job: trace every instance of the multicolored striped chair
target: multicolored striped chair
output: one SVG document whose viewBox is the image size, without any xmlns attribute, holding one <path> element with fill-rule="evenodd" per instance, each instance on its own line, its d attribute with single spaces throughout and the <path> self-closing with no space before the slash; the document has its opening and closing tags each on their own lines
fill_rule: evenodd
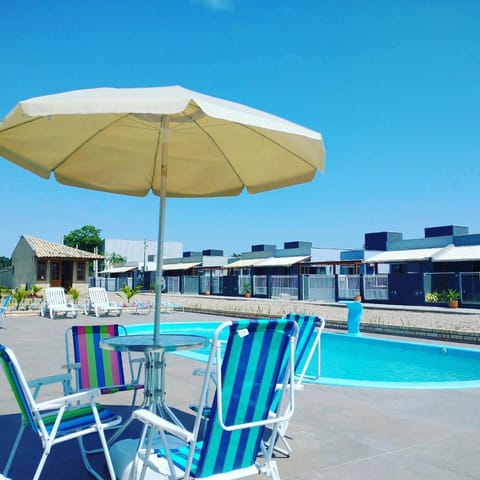
<svg viewBox="0 0 480 480">
<path fill-rule="evenodd" d="M 108 351 L 100 349 L 99 342 L 105 337 L 124 335 L 128 332 L 124 326 L 116 324 L 104 325 L 74 326 L 66 330 L 65 334 L 66 356 L 66 364 L 62 366 L 70 373 L 75 372 L 76 385 L 72 392 L 95 388 L 99 388 L 102 395 L 116 393 L 122 391 L 133 391 L 132 408 L 135 404 L 137 390 L 143 389 L 143 384 L 139 383 L 143 358 L 132 359 L 129 352 L 124 352 L 128 359 L 129 378 L 127 382 L 124 372 L 124 359 L 121 352 Z M 134 375 L 134 363 L 138 363 L 137 371 Z"/>
<path fill-rule="evenodd" d="M 24 430 L 28 424 L 39 437 L 44 450 L 32 479 L 38 480 L 53 446 L 72 439 L 77 439 L 80 447 L 82 458 L 87 469 L 96 479 L 103 480 L 102 476 L 94 470 L 89 461 L 83 442 L 83 437 L 96 432 L 99 436 L 106 460 L 110 478 L 116 480 L 105 436 L 104 429 L 114 427 L 121 423 L 121 417 L 107 410 L 95 403 L 95 398 L 101 394 L 98 389 L 86 391 L 38 403 L 35 399 L 38 392 L 39 386 L 57 381 L 65 382 L 66 375 L 62 375 L 40 379 L 32 382 L 27 382 L 13 352 L 7 347 L 0 345 L 0 362 L 20 409 L 22 417 L 22 424 L 15 440 L 4 470 L 3 475 L 7 476 L 21 440 Z M 30 392 L 33 384 L 36 389 L 34 393 Z"/>
<path fill-rule="evenodd" d="M 276 463 L 272 458 L 273 445 L 266 449 L 263 438 L 267 424 L 275 430 L 280 423 L 290 418 L 294 409 L 293 389 L 289 388 L 293 374 L 294 351 L 297 326 L 293 321 L 286 319 L 279 320 L 231 321 L 221 324 L 215 332 L 193 432 L 186 431 L 147 410 L 141 409 L 133 412 L 133 417 L 144 423 L 144 427 L 136 456 L 132 478 L 142 478 L 147 472 L 152 479 L 152 470 L 158 472 L 166 469 L 166 475 L 177 475 L 181 470 L 182 478 L 223 479 L 235 479 L 260 473 L 277 480 L 280 476 Z M 216 390 L 204 437 L 199 442 L 199 436 L 206 391 L 211 375 L 215 370 Z M 179 448 L 152 451 L 153 440 L 157 437 L 157 431 L 168 446 L 167 433 L 182 439 L 186 444 Z M 273 418 L 269 415 L 280 382 L 282 386 L 280 393 L 289 397 L 287 410 L 280 412 Z M 224 356 L 219 338 L 223 329 L 230 329 Z M 139 477 L 140 464 L 143 464 Z"/>
</svg>

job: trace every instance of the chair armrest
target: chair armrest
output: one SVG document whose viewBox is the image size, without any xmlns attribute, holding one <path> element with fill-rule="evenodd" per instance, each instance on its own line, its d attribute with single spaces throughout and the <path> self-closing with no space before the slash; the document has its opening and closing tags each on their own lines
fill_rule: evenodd
<svg viewBox="0 0 480 480">
<path fill-rule="evenodd" d="M 100 396 L 100 389 L 91 389 L 60 397 L 42 402 L 36 404 L 39 411 L 52 409 L 61 407 L 70 404 L 74 404 L 83 400 L 91 401 L 94 397 Z"/>
<path fill-rule="evenodd" d="M 192 433 L 182 428 L 171 422 L 170 422 L 146 409 L 137 409 L 132 414 L 132 418 L 138 420 L 143 423 L 155 428 L 158 430 L 163 430 L 187 442 L 192 442 L 194 438 Z"/>
<path fill-rule="evenodd" d="M 81 367 L 81 366 L 80 362 L 75 362 L 77 363 L 73 363 L 65 364 L 61 365 L 61 368 L 66 369 L 69 371 L 73 369 L 80 369 Z"/>
<path fill-rule="evenodd" d="M 42 386 L 50 384 L 61 383 L 63 384 L 63 390 L 65 395 L 70 391 L 71 377 L 69 373 L 65 373 L 46 377 L 41 377 L 27 381 L 29 388 L 34 389 L 33 393 L 33 397 L 36 399 L 40 390 Z"/>
</svg>

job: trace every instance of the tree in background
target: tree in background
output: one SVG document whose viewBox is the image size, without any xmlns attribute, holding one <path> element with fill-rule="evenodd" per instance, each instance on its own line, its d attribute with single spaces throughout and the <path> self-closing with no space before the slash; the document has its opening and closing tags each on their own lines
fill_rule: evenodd
<svg viewBox="0 0 480 480">
<path fill-rule="evenodd" d="M 102 230 L 90 225 L 87 225 L 72 231 L 64 237 L 64 244 L 71 247 L 90 252 L 94 253 L 97 246 L 99 254 L 104 243 L 100 235 L 101 231 Z"/>
<path fill-rule="evenodd" d="M 0 256 L 0 268 L 4 268 L 12 266 L 11 265 L 11 261 L 8 257 L 2 256 Z"/>
<path fill-rule="evenodd" d="M 117 266 L 124 266 L 127 261 L 127 259 L 119 254 L 118 254 L 114 252 L 114 253 L 109 254 L 106 256 L 105 263 L 106 268 L 109 268 Z"/>
</svg>

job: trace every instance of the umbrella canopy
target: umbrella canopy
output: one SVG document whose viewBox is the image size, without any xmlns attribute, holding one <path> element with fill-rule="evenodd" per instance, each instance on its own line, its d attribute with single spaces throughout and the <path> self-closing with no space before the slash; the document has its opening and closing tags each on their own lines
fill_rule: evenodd
<svg viewBox="0 0 480 480">
<path fill-rule="evenodd" d="M 166 197 L 206 197 L 239 195 L 244 188 L 251 194 L 311 181 L 317 170 L 324 170 L 324 147 L 320 134 L 283 119 L 243 105 L 198 93 L 179 86 L 121 89 L 103 88 L 74 91 L 34 98 L 20 102 L 0 123 L 0 155 L 47 180 L 53 172 L 57 181 L 63 184 L 96 190 L 143 197 L 151 191 L 161 197 L 157 264 L 157 285 L 160 285 L 163 262 L 163 245 Z M 157 287 L 155 317 L 155 337 L 158 338 L 160 293 Z"/>
</svg>

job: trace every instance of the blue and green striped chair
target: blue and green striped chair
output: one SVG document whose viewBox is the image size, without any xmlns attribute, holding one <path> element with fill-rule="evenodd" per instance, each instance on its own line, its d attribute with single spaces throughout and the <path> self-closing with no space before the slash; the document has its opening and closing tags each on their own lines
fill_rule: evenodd
<svg viewBox="0 0 480 480">
<path fill-rule="evenodd" d="M 326 323 L 323 318 L 316 316 L 310 315 L 289 313 L 284 317 L 294 321 L 298 324 L 299 330 L 295 353 L 295 384 L 297 389 L 301 388 L 304 379 L 316 380 L 320 377 L 321 361 L 321 345 L 320 341 L 322 332 Z M 315 360 L 314 368 L 309 372 L 311 364 Z"/>
<path fill-rule="evenodd" d="M 273 445 L 267 448 L 263 440 L 267 425 L 275 430 L 279 424 L 290 418 L 294 410 L 293 389 L 289 387 L 293 376 L 293 364 L 297 326 L 294 321 L 288 319 L 251 321 L 245 320 L 224 322 L 215 331 L 198 410 L 192 432 L 186 431 L 145 409 L 135 411 L 132 416 L 145 424 L 137 453 L 131 478 L 143 478 L 147 471 L 151 479 L 151 470 L 159 472 L 166 469 L 166 475 L 178 475 L 180 469 L 184 478 L 203 479 L 234 479 L 260 473 L 276 480 L 280 479 L 276 462 L 272 459 Z M 210 377 L 214 371 L 216 379 L 216 390 L 204 437 L 199 441 L 199 436 L 206 391 Z M 184 446 L 172 449 L 152 449 L 153 440 L 159 437 L 163 439 L 164 445 L 168 445 L 167 436 L 173 435 L 185 441 Z M 269 414 L 278 391 L 289 397 L 287 409 L 272 418 Z M 224 329 L 230 329 L 224 355 L 219 337 Z"/>
<path fill-rule="evenodd" d="M 36 380 L 38 381 L 27 382 L 13 352 L 7 347 L 0 345 L 0 361 L 10 386 L 19 406 L 22 418 L 21 426 L 16 438 L 4 469 L 3 475 L 7 476 L 21 440 L 24 430 L 28 425 L 39 436 L 43 449 L 41 457 L 33 476 L 33 480 L 39 479 L 47 459 L 54 445 L 73 439 L 77 439 L 79 444 L 82 457 L 86 468 L 95 478 L 102 480 L 103 476 L 94 470 L 88 458 L 83 442 L 83 436 L 95 433 L 99 435 L 111 480 L 116 480 L 105 436 L 104 429 L 113 427 L 121 423 L 121 417 L 96 404 L 94 399 L 101 394 L 98 389 L 86 391 L 38 403 L 35 399 L 41 385 L 58 381 L 63 382 L 65 391 L 66 385 L 65 375 L 60 375 Z M 35 388 L 33 394 L 30 388 Z"/>
<path fill-rule="evenodd" d="M 285 318 L 296 322 L 298 326 L 298 334 L 295 351 L 294 370 L 294 390 L 303 390 L 303 383 L 304 379 L 316 380 L 320 377 L 321 361 L 321 335 L 325 325 L 324 319 L 320 317 L 311 315 L 288 313 Z M 273 443 L 275 452 L 288 456 L 292 453 L 292 449 L 287 439 L 288 420 L 279 425 L 275 435 L 270 438 L 269 442 Z M 273 405 L 281 399 L 278 395 Z M 314 362 L 314 368 L 310 369 L 312 362 Z"/>
</svg>

